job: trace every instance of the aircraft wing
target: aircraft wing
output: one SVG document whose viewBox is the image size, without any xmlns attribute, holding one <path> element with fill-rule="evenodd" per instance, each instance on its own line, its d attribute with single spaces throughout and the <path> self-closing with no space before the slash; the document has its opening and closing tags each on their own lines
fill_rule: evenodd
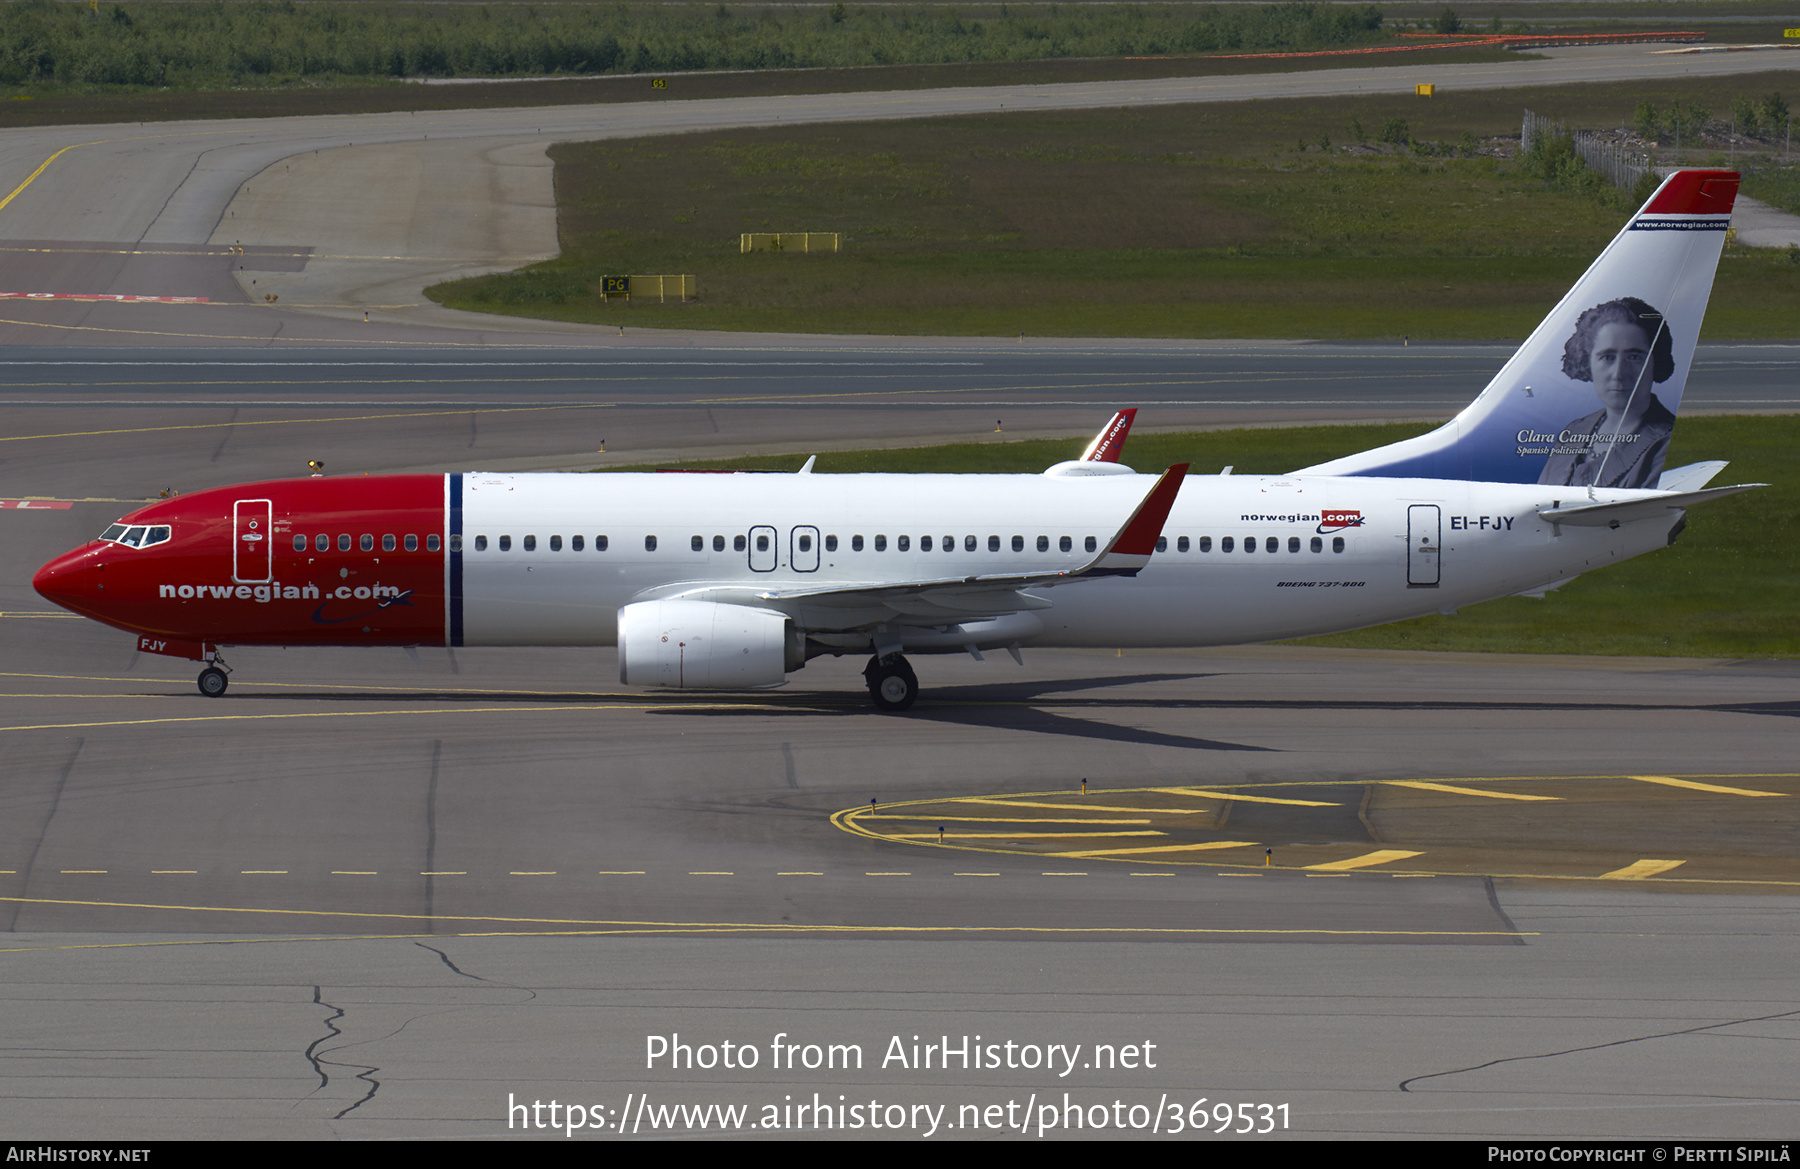
<svg viewBox="0 0 1800 1169">
<path fill-rule="evenodd" d="M 1022 591 L 1114 576 L 1134 576 L 1149 562 L 1189 466 L 1184 464 L 1169 467 L 1104 547 L 1087 562 L 1066 570 L 919 579 L 907 581 L 773 588 L 738 586 L 699 586 L 674 595 L 683 598 L 808 611 L 808 625 L 845 627 L 896 618 L 957 621 L 1024 610 L 1050 608 L 1050 602 Z"/>
</svg>

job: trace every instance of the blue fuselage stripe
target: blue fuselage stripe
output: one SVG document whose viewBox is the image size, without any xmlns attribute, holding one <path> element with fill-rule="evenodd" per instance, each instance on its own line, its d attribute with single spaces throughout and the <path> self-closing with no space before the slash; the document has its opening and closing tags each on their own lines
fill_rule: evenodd
<svg viewBox="0 0 1800 1169">
<path fill-rule="evenodd" d="M 449 573 L 447 604 L 449 608 L 449 638 L 451 647 L 462 647 L 464 622 L 463 606 L 462 497 L 462 473 L 451 473 L 449 477 L 448 541 Z"/>
</svg>

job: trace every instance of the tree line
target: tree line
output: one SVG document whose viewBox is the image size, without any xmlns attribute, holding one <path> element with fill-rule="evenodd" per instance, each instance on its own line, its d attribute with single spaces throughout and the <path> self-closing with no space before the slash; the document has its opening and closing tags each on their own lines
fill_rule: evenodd
<svg viewBox="0 0 1800 1169">
<path fill-rule="evenodd" d="M 0 84 L 205 88 L 367 78 L 542 76 L 967 62 L 1315 49 L 1380 40 L 1383 14 L 1374 7 L 1303 3 L 1230 6 L 1175 5 L 961 9 L 941 5 L 910 8 L 677 6 L 579 3 L 487 6 L 379 1 L 363 3 L 138 3 L 101 5 L 18 0 L 0 6 Z"/>
</svg>

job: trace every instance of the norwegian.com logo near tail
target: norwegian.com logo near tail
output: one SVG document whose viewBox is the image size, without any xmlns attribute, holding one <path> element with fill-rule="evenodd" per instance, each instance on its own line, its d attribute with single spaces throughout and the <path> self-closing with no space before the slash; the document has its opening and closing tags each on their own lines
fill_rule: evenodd
<svg viewBox="0 0 1800 1169">
<path fill-rule="evenodd" d="M 1735 172 L 1682 171 L 1670 176 L 1480 394 L 1460 415 L 1431 433 L 1305 469 L 1299 473 L 1655 489 L 1658 484 L 1738 187 Z"/>
</svg>

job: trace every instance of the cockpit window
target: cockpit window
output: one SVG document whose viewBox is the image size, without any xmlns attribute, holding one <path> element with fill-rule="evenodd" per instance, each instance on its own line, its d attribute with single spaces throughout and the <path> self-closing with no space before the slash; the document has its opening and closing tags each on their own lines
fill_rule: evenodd
<svg viewBox="0 0 1800 1169">
<path fill-rule="evenodd" d="M 101 540 L 135 548 L 148 547 L 165 542 L 171 539 L 172 532 L 170 526 L 127 525 L 120 523 L 109 526 L 100 536 Z"/>
</svg>

